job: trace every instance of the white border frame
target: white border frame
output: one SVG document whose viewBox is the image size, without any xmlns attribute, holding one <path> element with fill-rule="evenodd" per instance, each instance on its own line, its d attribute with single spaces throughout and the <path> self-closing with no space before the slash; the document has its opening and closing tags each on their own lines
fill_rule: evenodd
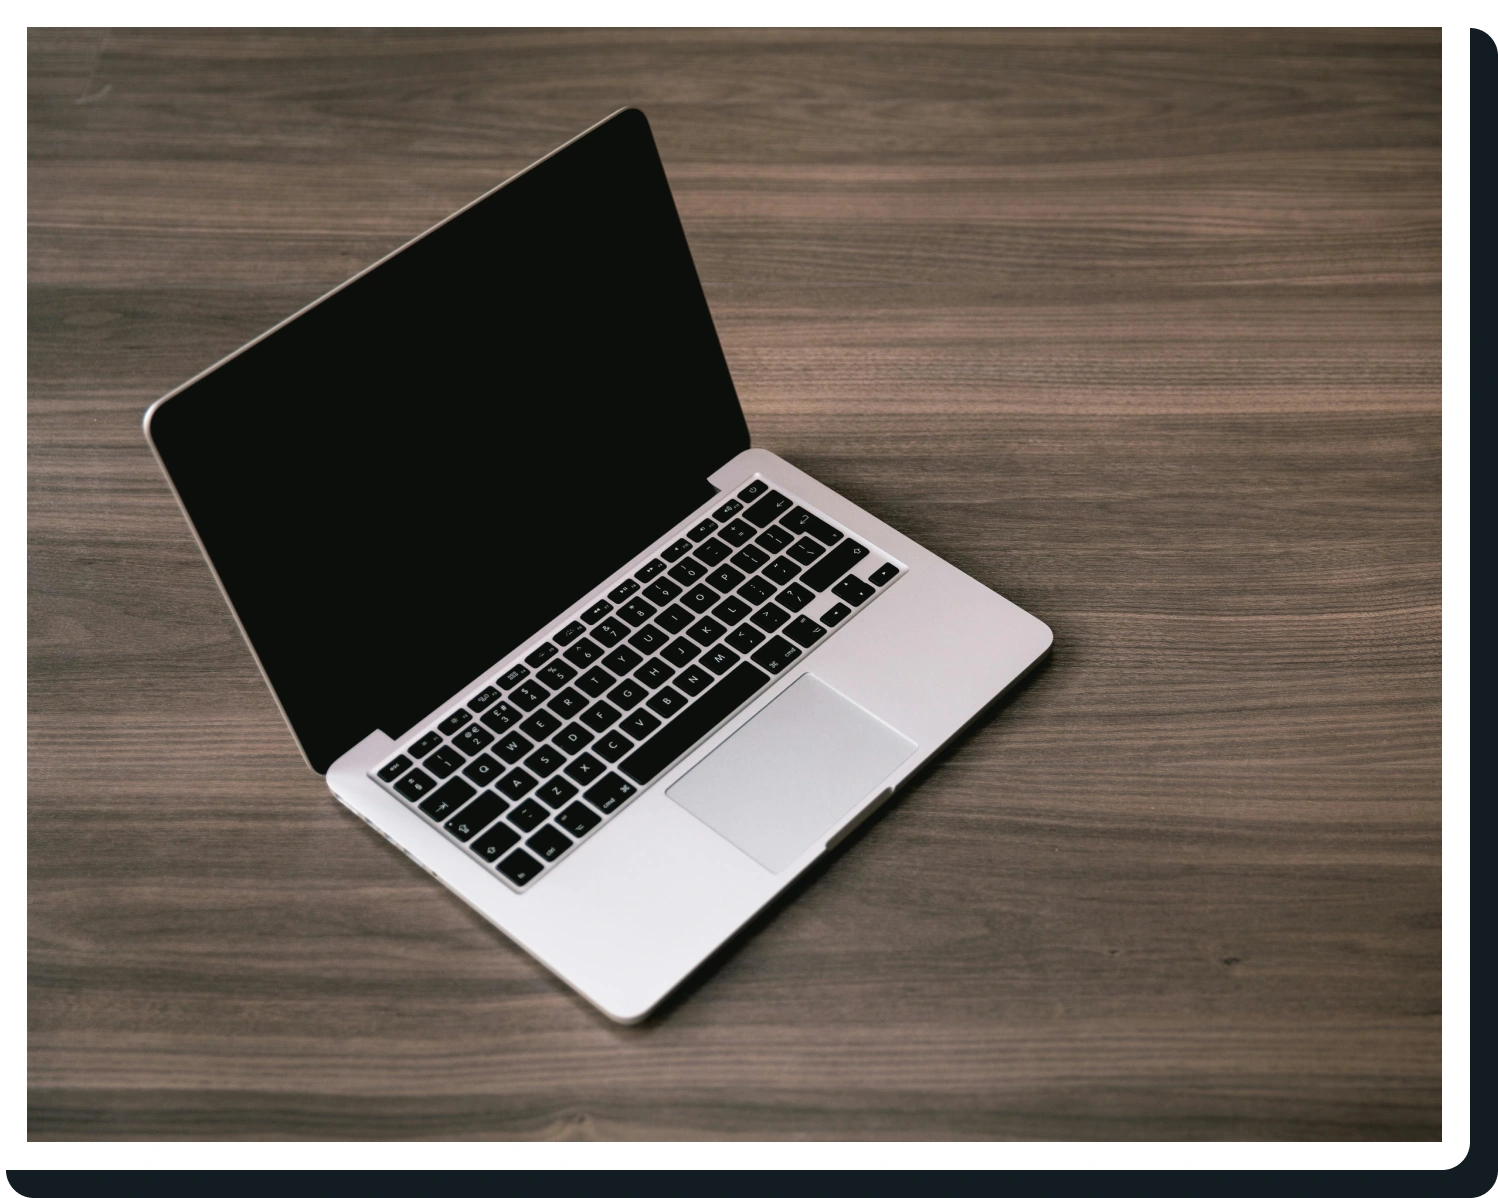
<svg viewBox="0 0 1498 1198">
<path fill-rule="evenodd" d="M 8 999 L 12 1071 L 5 1109 L 6 1169 L 180 1168 L 739 1168 L 1356 1169 L 1448 1170 L 1462 1161 L 1469 1145 L 1470 896 L 1469 813 L 1469 301 L 1468 282 L 1469 30 L 1477 26 L 1498 37 L 1492 11 L 1470 4 L 1431 7 L 1374 0 L 1360 5 L 1275 1 L 1218 5 L 1205 23 L 1199 9 L 1157 0 L 1123 10 L 1097 3 L 1062 3 L 1037 20 L 1033 9 L 933 0 L 914 11 L 885 0 L 857 6 L 820 0 L 726 0 L 708 13 L 658 0 L 626 6 L 585 0 L 548 9 L 508 2 L 482 6 L 448 1 L 421 8 L 422 24 L 651 26 L 959 25 L 1248 26 L 1427 25 L 1435 11 L 1453 22 L 1443 28 L 1443 933 L 1443 1139 L 1437 1143 L 1112 1143 L 774 1144 L 334 1143 L 26 1143 L 25 922 L 11 920 Z M 410 9 L 383 1 L 359 7 L 302 2 L 230 0 L 213 13 L 223 23 L 412 25 Z M 38 26 L 120 23 L 120 6 L 96 2 L 34 5 L 25 15 Z M 156 1 L 132 8 L 127 24 L 201 24 L 186 4 Z M 20 841 L 21 868 L 11 870 L 13 912 L 26 905 L 25 845 Z M 11 321 L 9 358 L 24 373 L 25 343 L 22 322 Z M 23 30 L 14 55 L 13 88 L 25 91 L 26 54 Z M 25 103 L 11 107 L 13 142 L 26 145 Z M 18 220 L 12 226 L 17 261 L 26 263 L 24 235 Z M 25 431 L 20 419 L 12 450 L 24 467 Z M 11 194 L 25 197 L 24 155 L 13 155 L 20 184 Z M 13 720 L 14 738 L 24 756 L 23 721 Z M 15 707 L 25 712 L 24 685 L 17 685 Z M 13 587 L 12 609 L 25 610 Z"/>
</svg>

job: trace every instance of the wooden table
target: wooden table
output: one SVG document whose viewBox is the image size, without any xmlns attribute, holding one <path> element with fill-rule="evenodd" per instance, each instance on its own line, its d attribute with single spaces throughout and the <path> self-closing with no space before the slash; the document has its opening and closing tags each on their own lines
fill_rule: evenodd
<svg viewBox="0 0 1498 1198">
<path fill-rule="evenodd" d="M 1439 36 L 1436 31 L 1134 32 L 34 32 L 30 39 L 30 1134 L 32 1138 L 1439 1138 Z M 652 123 L 755 438 L 1052 624 L 1055 657 L 1033 682 L 647 1025 L 613 1027 L 344 810 L 302 763 L 142 440 L 139 418 L 154 398 L 601 116 L 632 102 Z"/>
</svg>

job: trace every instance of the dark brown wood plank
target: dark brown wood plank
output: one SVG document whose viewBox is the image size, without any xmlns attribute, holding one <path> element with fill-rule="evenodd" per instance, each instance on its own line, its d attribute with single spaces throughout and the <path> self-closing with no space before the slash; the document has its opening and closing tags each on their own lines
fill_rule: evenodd
<svg viewBox="0 0 1498 1198">
<path fill-rule="evenodd" d="M 1439 35 L 1433 31 L 98 31 L 32 31 L 29 38 L 30 759 L 30 1133 L 33 1138 L 780 1138 L 1433 1139 L 1439 1137 Z M 339 807 L 303 765 L 139 435 L 141 412 L 157 396 L 578 130 L 627 102 L 650 114 L 755 438 L 1046 619 L 1058 633 L 1054 659 L 1028 686 L 645 1026 L 613 1027 Z"/>
</svg>

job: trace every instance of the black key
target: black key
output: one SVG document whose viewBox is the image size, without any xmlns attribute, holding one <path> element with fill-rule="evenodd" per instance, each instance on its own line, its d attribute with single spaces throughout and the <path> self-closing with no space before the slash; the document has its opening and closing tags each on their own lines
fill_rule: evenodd
<svg viewBox="0 0 1498 1198">
<path fill-rule="evenodd" d="M 718 536 L 736 548 L 742 546 L 754 536 L 755 532 L 754 528 L 741 520 L 735 520 L 720 530 Z"/>
<path fill-rule="evenodd" d="M 601 817 L 580 802 L 575 802 L 558 816 L 556 822 L 577 838 L 581 838 L 602 822 Z"/>
<path fill-rule="evenodd" d="M 601 811 L 607 814 L 613 811 L 625 800 L 636 792 L 636 787 L 615 773 L 609 773 L 606 777 L 584 793 L 584 797 Z"/>
<path fill-rule="evenodd" d="M 593 749 L 610 763 L 616 762 L 633 748 L 633 743 L 626 737 L 622 735 L 616 730 L 605 735 L 597 741 Z"/>
<path fill-rule="evenodd" d="M 876 593 L 875 588 L 854 576 L 849 575 L 832 588 L 832 593 L 854 606 L 858 606 L 868 598 Z"/>
<path fill-rule="evenodd" d="M 528 799 L 508 813 L 506 819 L 527 834 L 546 819 L 549 813 L 544 807 L 533 799 Z"/>
<path fill-rule="evenodd" d="M 688 631 L 687 635 L 705 646 L 711 644 L 724 634 L 726 627 L 710 617 L 705 617 Z"/>
<path fill-rule="evenodd" d="M 548 664 L 537 674 L 537 680 L 542 682 L 553 690 L 561 689 L 566 683 L 576 676 L 577 670 L 564 661 L 558 660 Z"/>
<path fill-rule="evenodd" d="M 699 694 L 715 681 L 715 677 L 706 670 L 694 665 L 677 676 L 675 685 L 689 696 L 695 696 Z"/>
<path fill-rule="evenodd" d="M 897 576 L 899 569 L 893 563 L 887 562 L 869 576 L 869 582 L 881 587 Z"/>
<path fill-rule="evenodd" d="M 629 643 L 643 654 L 651 654 L 666 643 L 667 637 L 658 629 L 652 625 L 647 625 L 630 637 Z M 667 613 L 661 613 L 663 617 Z"/>
<path fill-rule="evenodd" d="M 746 572 L 751 573 L 758 569 L 770 559 L 770 555 L 763 550 L 751 545 L 742 549 L 731 558 L 732 563 Z"/>
<path fill-rule="evenodd" d="M 738 498 L 744 502 L 748 502 L 763 494 L 768 488 L 768 484 L 761 479 L 757 479 L 737 494 Z"/>
<path fill-rule="evenodd" d="M 725 624 L 731 626 L 738 623 L 753 610 L 751 606 L 738 597 L 731 596 L 713 609 L 713 615 Z"/>
<path fill-rule="evenodd" d="M 765 634 L 756 628 L 746 624 L 736 629 L 725 639 L 724 644 L 731 647 L 741 653 L 748 653 L 765 639 Z"/>
<path fill-rule="evenodd" d="M 411 758 L 401 754 L 384 766 L 378 771 L 377 776 L 385 782 L 392 782 L 413 764 Z"/>
<path fill-rule="evenodd" d="M 785 557 L 780 557 L 764 568 L 761 575 L 778 585 L 783 586 L 791 581 L 795 576 L 801 572 L 801 567 Z"/>
<path fill-rule="evenodd" d="M 603 651 L 590 640 L 584 639 L 567 649 L 564 655 L 569 661 L 580 668 L 585 668 L 602 655 Z"/>
<path fill-rule="evenodd" d="M 869 549 L 849 537 L 829 553 L 802 576 L 801 581 L 804 585 L 817 592 L 823 591 L 840 578 L 851 568 L 868 555 Z"/>
<path fill-rule="evenodd" d="M 662 557 L 668 562 L 673 562 L 691 550 L 691 542 L 683 538 L 677 541 L 662 551 Z"/>
<path fill-rule="evenodd" d="M 733 552 L 730 548 L 717 538 L 711 538 L 697 547 L 695 557 L 710 567 L 715 566 L 729 556 Z"/>
<path fill-rule="evenodd" d="M 645 589 L 644 596 L 652 602 L 660 606 L 664 606 L 681 593 L 681 587 L 668 579 L 659 579 Z"/>
<path fill-rule="evenodd" d="M 670 686 L 666 686 L 647 701 L 647 705 L 664 718 L 669 718 L 684 706 L 687 701 L 680 693 Z"/>
<path fill-rule="evenodd" d="M 643 739 L 656 729 L 661 726 L 661 721 L 648 711 L 640 710 L 631 714 L 620 724 L 620 728 L 631 736 L 637 741 Z"/>
<path fill-rule="evenodd" d="M 684 586 L 689 586 L 703 576 L 707 569 L 693 558 L 687 558 L 670 569 L 669 575 Z"/>
<path fill-rule="evenodd" d="M 565 647 L 585 631 L 584 627 L 579 621 L 573 621 L 554 635 L 555 642 Z"/>
<path fill-rule="evenodd" d="M 520 835 L 512 828 L 501 822 L 493 826 L 469 846 L 474 852 L 487 861 L 492 862 L 498 860 L 500 856 L 520 840 Z"/>
<path fill-rule="evenodd" d="M 678 605 L 672 605 L 658 614 L 655 621 L 668 632 L 673 633 L 678 632 L 692 622 L 692 615 Z"/>
<path fill-rule="evenodd" d="M 635 573 L 635 577 L 643 583 L 651 580 L 665 569 L 665 563 L 659 559 L 654 559 Z"/>
<path fill-rule="evenodd" d="M 463 768 L 463 774 L 477 786 L 482 787 L 487 785 L 499 777 L 503 771 L 503 766 L 493 757 L 484 752 Z"/>
<path fill-rule="evenodd" d="M 760 528 L 766 527 L 792 505 L 791 501 L 776 491 L 770 490 L 755 502 L 744 512 L 744 519 Z"/>
<path fill-rule="evenodd" d="M 665 682 L 675 673 L 674 669 L 657 659 L 653 658 L 635 672 L 635 677 L 653 690 Z"/>
<path fill-rule="evenodd" d="M 661 651 L 660 656 L 672 665 L 679 668 L 691 661 L 700 651 L 699 647 L 686 638 L 678 638 Z"/>
<path fill-rule="evenodd" d="M 507 690 L 512 688 L 529 676 L 530 671 L 526 666 L 517 664 L 498 679 L 498 684 Z"/>
<path fill-rule="evenodd" d="M 615 683 L 615 677 L 600 667 L 595 666 L 579 678 L 577 684 L 579 688 L 595 699 Z"/>
<path fill-rule="evenodd" d="M 565 772 L 576 781 L 587 785 L 604 772 L 604 765 L 590 753 L 583 753 L 565 768 Z"/>
<path fill-rule="evenodd" d="M 761 578 L 752 578 L 741 587 L 738 593 L 752 604 L 756 606 L 764 602 L 776 593 L 776 588 Z"/>
<path fill-rule="evenodd" d="M 492 733 L 475 724 L 463 730 L 452 742 L 468 756 L 474 756 L 489 744 L 494 738 Z"/>
<path fill-rule="evenodd" d="M 497 866 L 498 870 L 517 886 L 523 886 L 535 877 L 542 867 L 540 863 L 522 849 L 516 849 Z"/>
<path fill-rule="evenodd" d="M 540 778 L 546 778 L 562 766 L 565 760 L 562 750 L 550 745 L 544 745 L 525 758 L 524 764 Z"/>
<path fill-rule="evenodd" d="M 688 536 L 693 542 L 700 542 L 717 529 L 718 525 L 712 519 L 706 519 L 689 531 Z"/>
<path fill-rule="evenodd" d="M 435 732 L 429 732 L 408 748 L 407 752 L 414 758 L 419 760 L 442 743 L 442 736 Z"/>
<path fill-rule="evenodd" d="M 570 718 L 587 707 L 587 700 L 571 687 L 565 689 L 552 698 L 548 704 L 549 709 L 565 719 Z"/>
<path fill-rule="evenodd" d="M 809 648 L 819 639 L 826 634 L 826 629 L 816 622 L 803 615 L 796 618 L 785 630 L 785 634 L 804 648 Z"/>
<path fill-rule="evenodd" d="M 799 583 L 793 583 L 779 593 L 778 603 L 793 612 L 799 611 L 815 598 L 815 594 Z"/>
<path fill-rule="evenodd" d="M 578 752 L 592 741 L 594 734 L 579 724 L 573 723 L 566 726 L 554 739 L 554 743 L 570 754 Z"/>
<path fill-rule="evenodd" d="M 513 764 L 534 747 L 532 742 L 517 731 L 502 737 L 496 745 L 494 751 L 508 764 Z"/>
<path fill-rule="evenodd" d="M 811 564 L 826 552 L 825 547 L 809 537 L 803 537 L 786 551 L 786 556 L 805 566 Z"/>
<path fill-rule="evenodd" d="M 453 778 L 420 803 L 421 810 L 431 818 L 438 821 L 443 821 L 477 793 L 475 788 L 462 778 Z"/>
<path fill-rule="evenodd" d="M 632 680 L 627 679 L 608 692 L 608 699 L 622 710 L 627 711 L 638 705 L 647 695 L 646 687 L 639 683 Z"/>
<path fill-rule="evenodd" d="M 709 651 L 698 664 L 708 667 L 714 674 L 721 675 L 740 661 L 740 655 L 721 645 Z"/>
<path fill-rule="evenodd" d="M 594 730 L 601 733 L 619 719 L 620 712 L 605 701 L 599 701 L 582 714 L 581 720 Z"/>
<path fill-rule="evenodd" d="M 578 792 L 577 787 L 563 777 L 555 777 L 546 782 L 537 790 L 536 795 L 554 809 L 560 807 L 562 803 L 575 796 Z"/>
<path fill-rule="evenodd" d="M 730 566 L 724 565 L 709 574 L 705 581 L 723 592 L 731 591 L 744 581 L 744 574 Z"/>
<path fill-rule="evenodd" d="M 827 546 L 835 545 L 844 535 L 813 514 L 798 506 L 781 519 L 780 524 L 797 533 L 808 534 Z"/>
<path fill-rule="evenodd" d="M 595 624 L 613 609 L 612 604 L 605 600 L 600 600 L 582 614 L 581 618 L 585 623 L 590 625 Z"/>
<path fill-rule="evenodd" d="M 763 607 L 751 617 L 751 622 L 768 632 L 773 632 L 789 619 L 789 615 L 776 604 L 770 603 Z"/>
<path fill-rule="evenodd" d="M 736 514 L 742 509 L 742 504 L 734 500 L 729 500 L 722 506 L 713 513 L 713 518 L 721 522 L 729 519 Z"/>
<path fill-rule="evenodd" d="M 698 698 L 675 720 L 642 744 L 620 764 L 621 771 L 642 785 L 650 781 L 688 751 L 769 681 L 768 675 L 748 662 L 744 662 Z"/>
<path fill-rule="evenodd" d="M 394 789 L 409 800 L 414 801 L 427 794 L 436 784 L 434 780 L 422 770 L 418 768 L 407 774 L 394 784 Z"/>
<path fill-rule="evenodd" d="M 531 711 L 546 699 L 549 692 L 532 680 L 524 683 L 511 692 L 509 697 L 524 711 Z"/>
<path fill-rule="evenodd" d="M 642 656 L 626 644 L 618 648 L 603 659 L 602 665 L 617 675 L 622 675 L 627 673 L 642 661 Z"/>
<path fill-rule="evenodd" d="M 621 603 L 637 592 L 640 588 L 639 583 L 632 579 L 627 579 L 608 593 L 608 598 L 616 604 Z"/>
<path fill-rule="evenodd" d="M 533 668 L 538 667 L 552 658 L 558 651 L 555 645 L 547 642 L 539 646 L 524 658 L 527 664 Z"/>
<path fill-rule="evenodd" d="M 775 526 L 767 529 L 755 539 L 755 543 L 773 553 L 779 552 L 795 540 L 794 535 L 782 528 Z"/>
<path fill-rule="evenodd" d="M 438 731 L 449 736 L 468 723 L 473 720 L 473 716 L 469 711 L 460 708 L 452 713 L 438 725 Z"/>
<path fill-rule="evenodd" d="M 629 627 L 616 617 L 611 616 L 595 627 L 592 632 L 593 637 L 604 647 L 612 647 L 629 634 Z M 580 666 L 587 663 L 579 662 Z"/>
<path fill-rule="evenodd" d="M 488 686 L 468 702 L 468 707 L 475 712 L 480 712 L 499 699 L 501 692 L 496 686 Z"/>
<path fill-rule="evenodd" d="M 781 636 L 774 636 L 751 656 L 753 661 L 773 673 L 778 673 L 789 664 L 801 655 L 801 650 Z"/>
<path fill-rule="evenodd" d="M 497 704 L 482 717 L 482 722 L 496 732 L 504 732 L 517 721 L 521 718 L 521 713 L 505 701 Z"/>
<path fill-rule="evenodd" d="M 521 731 L 535 740 L 541 740 L 551 735 L 557 728 L 561 727 L 562 721 L 548 710 L 540 710 L 522 722 L 520 726 Z"/>
<path fill-rule="evenodd" d="M 821 616 L 822 623 L 833 627 L 851 613 L 851 609 L 847 604 L 838 603 L 831 608 Z"/>
<path fill-rule="evenodd" d="M 636 598 L 620 609 L 620 614 L 633 626 L 637 628 L 643 624 L 653 616 L 657 609 L 642 599 Z"/>
<path fill-rule="evenodd" d="M 553 825 L 548 825 L 527 840 L 525 845 L 543 860 L 549 862 L 555 860 L 569 848 L 573 842 Z"/>
<path fill-rule="evenodd" d="M 537 782 L 535 778 L 522 769 L 516 768 L 505 775 L 497 785 L 496 789 L 512 797 L 517 799 L 523 796 L 536 786 Z"/>
<path fill-rule="evenodd" d="M 439 779 L 445 778 L 461 766 L 464 762 L 464 758 L 451 746 L 445 745 L 426 758 L 424 764 L 429 771 Z"/>
<path fill-rule="evenodd" d="M 465 843 L 505 811 L 508 805 L 504 799 L 491 790 L 483 793 L 446 822 L 445 829 Z"/>
<path fill-rule="evenodd" d="M 720 597 L 717 592 L 704 584 L 698 584 L 688 590 L 681 602 L 699 614 L 717 602 Z"/>
</svg>

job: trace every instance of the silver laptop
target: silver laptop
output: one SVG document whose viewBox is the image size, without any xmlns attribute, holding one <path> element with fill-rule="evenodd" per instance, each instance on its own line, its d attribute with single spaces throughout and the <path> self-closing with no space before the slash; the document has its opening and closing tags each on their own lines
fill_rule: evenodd
<svg viewBox="0 0 1498 1198">
<path fill-rule="evenodd" d="M 646 119 L 632 108 L 614 114 L 165 397 L 146 412 L 145 431 L 306 759 L 341 802 L 611 1018 L 636 1022 L 820 856 L 827 853 L 1048 652 L 1047 626 L 776 455 L 753 447 Z"/>
</svg>

